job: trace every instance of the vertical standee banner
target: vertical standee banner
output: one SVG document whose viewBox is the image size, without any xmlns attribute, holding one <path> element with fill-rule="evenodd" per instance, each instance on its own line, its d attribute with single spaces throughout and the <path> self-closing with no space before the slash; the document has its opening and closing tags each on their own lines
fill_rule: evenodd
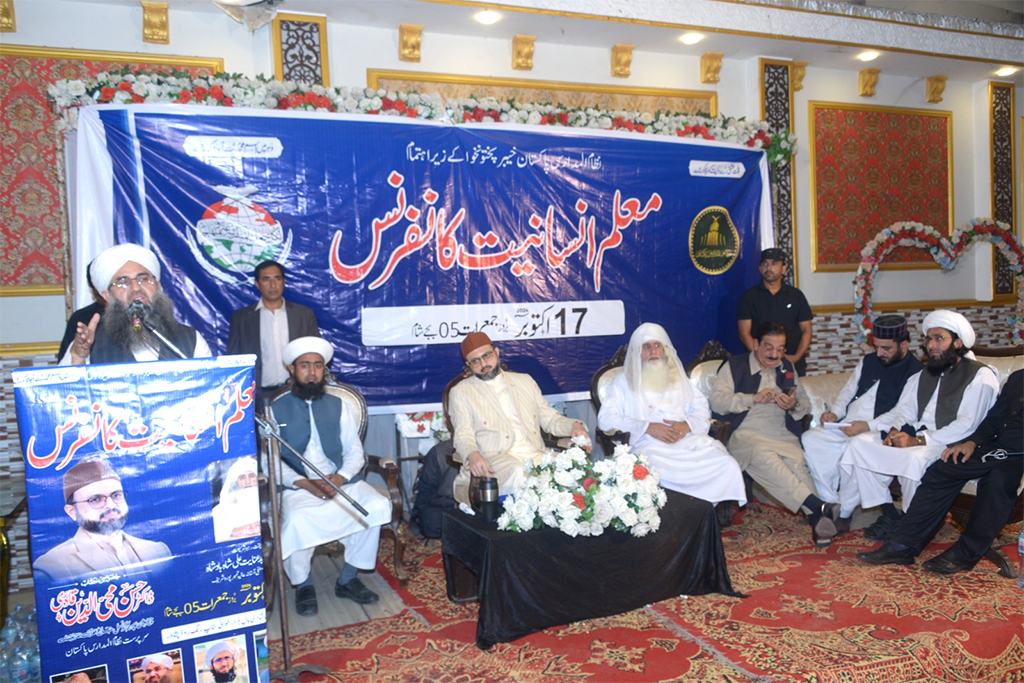
<svg viewBox="0 0 1024 683">
<path fill-rule="evenodd" d="M 531 374 L 547 396 L 586 397 L 591 378 L 642 321 L 662 323 L 686 361 L 712 338 L 740 352 L 735 312 L 741 292 L 758 282 L 759 250 L 773 241 L 765 153 L 744 146 L 665 136 L 537 126 L 455 125 L 386 117 L 142 105 L 84 108 L 79 116 L 75 240 L 82 266 L 106 244 L 128 241 L 151 246 L 163 265 L 162 282 L 183 321 L 197 328 L 214 349 L 225 349 L 231 312 L 258 301 L 253 272 L 258 262 L 273 258 L 287 268 L 285 299 L 311 307 L 335 353 L 332 370 L 363 393 L 371 407 L 436 406 L 447 382 L 463 368 L 458 344 L 471 331 L 484 331 L 497 342 L 511 369 Z"/>
<path fill-rule="evenodd" d="M 253 409 L 253 356 L 227 356 L 222 358 L 12 370 L 16 407 L 24 457 L 43 682 L 63 681 L 75 672 L 84 672 L 91 680 L 142 682 L 149 673 L 167 669 L 171 680 L 210 682 L 234 672 L 238 681 L 258 679 L 257 653 L 265 649 L 266 629 Z"/>
</svg>

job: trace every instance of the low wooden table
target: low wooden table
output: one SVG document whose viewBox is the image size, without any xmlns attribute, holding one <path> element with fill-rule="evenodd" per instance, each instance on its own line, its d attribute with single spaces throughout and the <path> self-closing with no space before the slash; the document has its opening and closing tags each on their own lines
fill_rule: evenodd
<svg viewBox="0 0 1024 683">
<path fill-rule="evenodd" d="M 473 599 L 472 578 L 478 579 L 479 614 L 476 643 L 482 650 L 557 625 L 621 613 L 679 595 L 698 595 L 716 592 L 739 597 L 732 587 L 713 506 L 706 501 L 669 491 L 659 532 L 640 538 L 608 529 L 599 537 L 570 537 L 558 530 L 548 528 L 521 533 L 498 531 L 494 524 L 456 510 L 446 511 L 442 526 L 442 546 L 449 598 L 461 603 Z"/>
</svg>

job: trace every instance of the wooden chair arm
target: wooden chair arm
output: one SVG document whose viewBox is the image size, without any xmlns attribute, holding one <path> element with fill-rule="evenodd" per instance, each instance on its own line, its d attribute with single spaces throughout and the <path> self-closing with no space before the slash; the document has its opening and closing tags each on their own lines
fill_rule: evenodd
<svg viewBox="0 0 1024 683">
<path fill-rule="evenodd" d="M 366 454 L 367 461 L 364 470 L 367 473 L 373 472 L 381 476 L 387 486 L 388 494 L 392 504 L 392 521 L 396 522 L 402 519 L 403 504 L 398 482 L 398 466 L 392 458 Z"/>
<path fill-rule="evenodd" d="M 709 435 L 718 440 L 723 444 L 727 446 L 731 431 L 731 423 L 727 421 L 712 419 L 710 424 Z"/>
</svg>

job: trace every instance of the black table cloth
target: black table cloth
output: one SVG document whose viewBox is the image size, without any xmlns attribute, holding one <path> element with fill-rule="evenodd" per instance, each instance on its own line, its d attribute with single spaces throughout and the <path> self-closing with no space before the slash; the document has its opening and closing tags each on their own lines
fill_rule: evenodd
<svg viewBox="0 0 1024 683">
<path fill-rule="evenodd" d="M 639 538 L 609 529 L 597 537 L 571 537 L 556 529 L 547 528 L 521 533 L 501 531 L 478 516 L 469 516 L 457 510 L 446 511 L 442 523 L 443 558 L 451 596 L 453 584 L 453 557 L 478 576 L 480 604 L 476 643 L 482 650 L 553 626 L 621 613 L 672 597 L 716 592 L 739 596 L 732 588 L 713 506 L 705 500 L 667 490 L 667 503 L 660 513 L 662 522 L 658 532 Z"/>
</svg>

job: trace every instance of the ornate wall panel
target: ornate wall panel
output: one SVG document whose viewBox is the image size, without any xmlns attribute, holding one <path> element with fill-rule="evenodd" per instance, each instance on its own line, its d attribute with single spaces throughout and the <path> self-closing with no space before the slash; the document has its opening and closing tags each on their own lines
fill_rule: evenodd
<svg viewBox="0 0 1024 683">
<path fill-rule="evenodd" d="M 1014 109 L 1014 85 L 1010 83 L 989 82 L 990 114 L 992 203 L 992 218 L 1006 223 L 1011 226 L 1016 226 L 1015 208 L 1016 204 L 1014 176 L 1014 136 L 1013 131 Z M 994 293 L 998 295 L 1012 295 L 1014 291 L 1014 282 L 1009 262 L 999 252 L 995 252 Z"/>
<path fill-rule="evenodd" d="M 319 84 L 326 86 L 330 86 L 327 41 L 326 17 L 278 13 L 274 18 L 272 32 L 274 44 L 275 64 L 276 79 Z"/>
<path fill-rule="evenodd" d="M 129 67 L 143 69 L 176 68 L 198 74 L 211 74 L 223 69 L 222 60 L 169 56 L 160 57 L 137 54 L 53 49 L 0 44 L 0 257 L 4 266 L 0 270 L 0 284 L 5 288 L 4 295 L 21 292 L 5 289 L 9 287 L 26 288 L 25 294 L 63 294 L 66 218 L 60 170 L 62 163 L 55 116 L 47 100 L 46 89 L 49 84 L 62 79 L 86 80 L 102 71 Z"/>
<path fill-rule="evenodd" d="M 952 112 L 941 112 L 818 102 L 810 102 L 812 202 L 812 263 L 815 271 L 855 271 L 860 261 L 860 249 L 879 231 L 898 221 L 917 221 L 948 235 L 953 227 L 952 176 Z M 935 268 L 930 256 L 915 249 L 897 249 L 882 268 Z"/>
<path fill-rule="evenodd" d="M 776 245 L 784 250 L 789 256 L 791 266 L 786 273 L 785 280 L 790 285 L 797 284 L 795 225 L 793 191 L 793 167 L 791 162 L 783 162 L 772 171 L 772 198 Z M 760 63 L 762 90 L 761 95 L 762 107 L 761 118 L 769 123 L 772 131 L 792 130 L 792 93 L 790 73 L 791 63 L 762 59 Z"/>
<path fill-rule="evenodd" d="M 367 69 L 367 87 L 398 91 L 407 90 L 425 93 L 437 93 L 445 98 L 482 97 L 494 97 L 499 100 L 519 100 L 525 102 L 550 102 L 572 107 L 596 107 L 612 110 L 620 109 L 654 113 L 659 110 L 676 113 L 717 115 L 717 93 L 710 91 L 698 91 L 572 83 L 523 79 L 494 78 L 448 74 L 411 72 Z"/>
</svg>

